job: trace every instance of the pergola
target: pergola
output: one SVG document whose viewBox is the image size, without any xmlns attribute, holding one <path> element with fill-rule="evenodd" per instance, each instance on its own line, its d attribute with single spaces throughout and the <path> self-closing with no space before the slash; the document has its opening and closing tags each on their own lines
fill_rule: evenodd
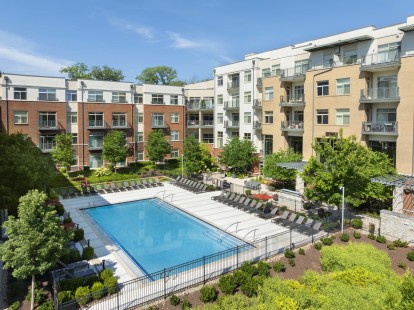
<svg viewBox="0 0 414 310">
<path fill-rule="evenodd" d="M 372 178 L 371 182 L 379 183 L 384 185 L 387 186 L 404 187 L 406 189 L 414 189 L 414 176 L 398 174 L 394 175 L 385 175 Z"/>
<path fill-rule="evenodd" d="M 277 163 L 277 166 L 292 170 L 303 171 L 303 170 L 305 166 L 308 162 L 306 161 L 296 161 L 298 162 L 293 162 Z"/>
</svg>

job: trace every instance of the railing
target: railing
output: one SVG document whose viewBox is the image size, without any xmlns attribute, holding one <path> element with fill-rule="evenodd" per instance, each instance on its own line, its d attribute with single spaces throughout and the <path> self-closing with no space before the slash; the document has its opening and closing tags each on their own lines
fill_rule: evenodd
<svg viewBox="0 0 414 310">
<path fill-rule="evenodd" d="M 103 141 L 89 141 L 88 148 L 94 150 L 102 149 L 103 145 Z"/>
<path fill-rule="evenodd" d="M 127 124 L 125 120 L 115 121 L 116 120 L 112 121 L 112 127 L 126 127 L 127 125 Z"/>
<path fill-rule="evenodd" d="M 224 109 L 238 109 L 240 106 L 239 100 L 235 101 L 225 101 L 224 104 Z"/>
<path fill-rule="evenodd" d="M 93 128 L 102 128 L 104 127 L 104 123 L 103 120 L 89 120 L 88 123 L 88 127 Z"/>
<path fill-rule="evenodd" d="M 39 144 L 39 149 L 43 150 L 41 151 L 46 151 L 55 149 L 56 147 L 56 143 L 54 142 L 44 142 Z"/>
<path fill-rule="evenodd" d="M 164 104 L 166 103 L 162 100 L 153 100 L 152 99 L 151 104 Z"/>
<path fill-rule="evenodd" d="M 224 121 L 224 128 L 235 128 L 239 127 L 239 121 Z"/>
<path fill-rule="evenodd" d="M 256 129 L 261 129 L 262 127 L 262 122 L 256 121 L 253 123 L 253 128 Z"/>
<path fill-rule="evenodd" d="M 127 102 L 126 98 L 121 98 L 119 99 L 113 99 L 112 98 L 111 103 L 127 103 Z"/>
<path fill-rule="evenodd" d="M 301 95 L 282 96 L 280 96 L 280 105 L 303 105 L 305 102 L 305 95 L 303 94 Z"/>
<path fill-rule="evenodd" d="M 58 99 L 55 94 L 40 94 L 38 98 L 39 101 L 58 101 Z"/>
<path fill-rule="evenodd" d="M 261 109 L 262 107 L 262 101 L 258 99 L 255 99 L 253 103 L 253 108 L 256 109 Z"/>
<path fill-rule="evenodd" d="M 398 122 L 394 121 L 386 122 L 368 122 L 364 121 L 362 124 L 362 132 L 367 133 L 374 133 L 393 134 L 397 134 L 398 132 Z"/>
<path fill-rule="evenodd" d="M 361 66 L 368 66 L 385 64 L 390 63 L 399 63 L 401 58 L 401 53 L 398 51 L 390 51 L 386 52 L 383 52 L 372 54 L 367 55 L 363 57 L 362 61 Z"/>
<path fill-rule="evenodd" d="M 207 103 L 199 102 L 197 103 L 193 103 L 187 104 L 187 110 L 213 110 L 214 108 L 214 104 L 212 103 Z"/>
<path fill-rule="evenodd" d="M 293 78 L 297 77 L 299 78 L 303 78 L 306 73 L 309 69 L 309 65 L 302 65 L 302 66 L 284 69 L 282 70 L 281 74 L 281 78 Z"/>
<path fill-rule="evenodd" d="M 360 98 L 361 101 L 378 100 L 389 100 L 398 99 L 399 101 L 399 88 L 395 86 L 393 87 L 381 87 L 369 88 L 366 90 L 361 89 Z"/>
<path fill-rule="evenodd" d="M 238 80 L 234 81 L 228 82 L 227 87 L 227 89 L 235 89 L 239 88 L 239 84 L 240 84 Z"/>
<path fill-rule="evenodd" d="M 198 120 L 188 120 L 187 122 L 187 126 L 190 127 L 198 127 L 200 123 L 200 121 Z"/>
<path fill-rule="evenodd" d="M 167 127 L 165 121 L 152 121 L 152 128 L 163 128 Z"/>
<path fill-rule="evenodd" d="M 303 121 L 291 121 L 287 122 L 283 121 L 281 123 L 281 129 L 284 130 L 292 130 L 303 131 L 304 126 Z"/>
<path fill-rule="evenodd" d="M 103 97 L 98 97 L 96 98 L 89 98 L 88 97 L 87 102 L 96 103 L 105 103 L 105 99 L 104 101 Z"/>
<path fill-rule="evenodd" d="M 40 120 L 39 123 L 39 128 L 57 128 L 57 124 L 56 120 L 52 120 L 44 121 Z"/>
<path fill-rule="evenodd" d="M 262 78 L 257 78 L 256 87 L 260 88 L 261 86 L 262 88 L 263 83 L 262 82 Z"/>
<path fill-rule="evenodd" d="M 214 125 L 214 121 L 212 120 L 203 120 L 201 124 L 203 126 L 212 126 Z"/>
</svg>

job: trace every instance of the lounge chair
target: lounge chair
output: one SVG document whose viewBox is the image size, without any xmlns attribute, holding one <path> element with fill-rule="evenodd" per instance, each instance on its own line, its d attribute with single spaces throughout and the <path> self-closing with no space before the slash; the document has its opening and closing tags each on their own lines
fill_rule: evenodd
<svg viewBox="0 0 414 310">
<path fill-rule="evenodd" d="M 113 191 L 108 184 L 104 184 L 103 187 L 104 185 L 104 191 L 107 193 L 112 193 Z"/>
<path fill-rule="evenodd" d="M 129 181 L 124 181 L 124 188 L 128 190 L 133 190 L 133 187 L 127 182 Z"/>
<path fill-rule="evenodd" d="M 263 212 L 263 204 L 262 202 L 258 202 L 255 207 L 248 210 L 249 213 L 258 213 L 256 214 Z"/>
<path fill-rule="evenodd" d="M 140 182 L 142 181 L 138 180 L 136 182 L 136 186 L 137 186 L 141 189 L 145 188 L 145 186 Z"/>
<path fill-rule="evenodd" d="M 176 180 L 176 182 L 180 182 L 182 178 L 181 176 L 178 176 Z"/>
<path fill-rule="evenodd" d="M 76 197 L 77 195 L 74 187 L 70 187 L 68 191 L 69 191 L 68 194 L 69 192 L 69 197 Z"/>
<path fill-rule="evenodd" d="M 315 223 L 311 229 L 314 231 L 319 231 L 321 227 L 322 223 L 323 222 L 318 221 L 316 222 Z"/>
<path fill-rule="evenodd" d="M 203 184 L 199 192 L 205 192 L 207 190 L 208 186 L 209 185 Z"/>
<path fill-rule="evenodd" d="M 232 200 L 231 197 L 226 201 L 224 201 L 224 203 L 229 205 L 233 204 L 233 203 L 238 201 L 241 197 L 240 193 L 239 195 L 238 193 L 235 197 L 234 195 Z"/>
<path fill-rule="evenodd" d="M 275 223 L 276 223 L 280 221 L 285 220 L 287 219 L 289 215 L 289 211 L 284 211 L 284 213 L 279 217 L 271 220 L 273 221 L 270 222 Z"/>
<path fill-rule="evenodd" d="M 61 189 L 61 197 L 64 199 L 69 198 L 69 195 L 66 189 Z"/>
<path fill-rule="evenodd" d="M 292 229 L 297 226 L 302 224 L 304 220 L 304 216 L 300 216 L 295 220 L 297 221 L 289 222 L 284 226 L 289 226 L 289 228 L 293 228 Z"/>
<path fill-rule="evenodd" d="M 118 189 L 115 183 L 111 183 L 110 185 L 110 189 L 114 192 L 118 192 L 121 190 L 119 189 Z"/>
<path fill-rule="evenodd" d="M 117 182 L 116 185 L 117 189 L 119 189 L 121 191 L 125 191 L 126 189 L 122 184 L 121 182 Z"/>
<path fill-rule="evenodd" d="M 153 179 L 148 179 L 148 185 L 151 187 L 157 187 L 157 186 L 153 181 Z"/>
<path fill-rule="evenodd" d="M 100 184 L 99 184 L 96 186 L 98 194 L 103 194 L 107 192 L 102 188 Z"/>
<path fill-rule="evenodd" d="M 149 184 L 149 182 L 148 184 L 146 179 L 144 179 L 143 181 L 142 179 L 142 184 L 147 188 L 153 187 Z"/>
<path fill-rule="evenodd" d="M 243 211 L 249 211 L 250 209 L 254 209 L 257 203 L 257 201 L 255 200 L 253 200 L 249 203 L 251 204 L 249 204 L 243 208 Z"/>
<path fill-rule="evenodd" d="M 270 213 L 271 213 L 272 207 L 271 205 L 267 204 L 266 203 L 265 207 L 260 209 L 260 208 L 255 212 L 257 216 L 264 215 Z"/>
<path fill-rule="evenodd" d="M 211 199 L 213 200 L 217 200 L 224 197 L 227 193 L 228 193 L 230 192 L 223 191 L 219 194 L 221 195 L 216 196 L 212 196 Z"/>
<path fill-rule="evenodd" d="M 218 200 L 222 203 L 226 203 L 228 201 L 233 201 L 233 199 L 234 199 L 236 195 L 235 193 L 231 193 L 230 196 L 224 198 L 220 200 Z"/>
<path fill-rule="evenodd" d="M 289 217 L 287 218 L 289 219 L 281 219 L 278 221 L 277 222 L 278 225 L 287 226 L 289 226 L 295 223 L 295 220 L 297 216 L 297 214 L 293 212 L 294 213 L 291 213 Z"/>
<path fill-rule="evenodd" d="M 247 198 L 243 201 L 244 202 L 236 206 L 238 209 L 243 209 L 247 206 L 248 206 L 251 201 L 251 199 L 246 197 Z"/>
<path fill-rule="evenodd" d="M 91 195 L 96 195 L 97 193 L 97 192 L 93 186 L 91 184 L 89 187 L 89 191 Z"/>
<path fill-rule="evenodd" d="M 277 212 L 278 212 L 279 208 L 276 207 L 272 209 L 270 213 L 265 213 L 257 215 L 261 218 L 265 219 L 269 219 L 275 217 Z"/>
<path fill-rule="evenodd" d="M 86 186 L 82 186 L 82 190 L 81 193 L 83 196 L 87 196 L 90 195 L 90 194 Z"/>
<path fill-rule="evenodd" d="M 163 182 L 160 182 L 158 178 L 155 178 L 155 183 L 159 186 L 164 186 Z"/>
<path fill-rule="evenodd" d="M 243 203 L 246 199 L 248 197 L 241 196 L 239 199 L 234 202 L 231 202 L 230 204 L 231 206 L 236 208 L 243 204 Z"/>
<path fill-rule="evenodd" d="M 308 218 L 305 223 L 299 226 L 294 227 L 294 229 L 298 231 L 298 232 L 307 231 L 305 230 L 310 230 L 312 225 L 314 221 L 312 218 Z"/>
</svg>

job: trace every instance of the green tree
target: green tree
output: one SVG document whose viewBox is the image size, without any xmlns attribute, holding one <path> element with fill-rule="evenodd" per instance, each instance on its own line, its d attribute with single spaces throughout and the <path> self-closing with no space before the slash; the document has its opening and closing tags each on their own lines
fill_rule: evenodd
<svg viewBox="0 0 414 310">
<path fill-rule="evenodd" d="M 11 214 L 16 214 L 19 198 L 27 193 L 29 189 L 37 189 L 46 191 L 53 176 L 54 170 L 54 166 L 50 157 L 45 155 L 32 143 L 30 139 L 25 138 L 22 134 L 13 134 L 9 135 L 5 133 L 0 133 L 0 208 L 8 209 Z"/>
<path fill-rule="evenodd" d="M 122 131 L 113 130 L 107 134 L 104 138 L 103 142 L 102 155 L 103 159 L 109 161 L 114 167 L 116 174 L 116 164 L 125 161 L 128 154 L 128 148 L 125 144 L 125 139 Z"/>
<path fill-rule="evenodd" d="M 89 70 L 86 64 L 82 63 L 76 63 L 76 64 L 66 67 L 62 68 L 59 73 L 64 73 L 68 75 L 68 79 L 71 80 L 86 79 L 90 79 L 90 75 Z"/>
<path fill-rule="evenodd" d="M 177 74 L 176 70 L 171 67 L 165 66 L 157 66 L 155 67 L 149 67 L 144 69 L 136 78 L 140 82 L 146 84 L 155 84 L 170 85 L 181 86 L 185 83 L 181 81 L 173 81 L 177 78 Z"/>
<path fill-rule="evenodd" d="M 72 237 L 71 233 L 67 233 L 62 226 L 53 206 L 46 204 L 47 196 L 45 193 L 33 190 L 20 198 L 20 203 L 18 209 L 18 218 L 11 216 L 3 225 L 9 239 L 0 245 L 0 260 L 5 261 L 5 268 L 12 268 L 12 273 L 14 277 L 24 279 L 31 276 L 32 280 L 31 303 L 31 309 L 34 309 L 34 298 L 35 276 L 44 273 L 54 267 L 65 248 L 66 244 Z"/>
<path fill-rule="evenodd" d="M 239 139 L 239 137 L 234 137 L 227 141 L 223 148 L 223 151 L 220 153 L 219 158 L 220 163 L 224 165 L 237 171 L 248 172 L 253 163 L 257 162 L 258 159 L 257 154 L 257 150 L 255 146 L 251 140 Z"/>
<path fill-rule="evenodd" d="M 351 205 L 357 207 L 371 199 L 382 201 L 392 198 L 392 193 L 390 189 L 378 183 L 374 183 L 369 180 L 375 177 L 395 172 L 389 157 L 383 153 L 373 151 L 357 142 L 355 136 L 344 138 L 341 131 L 338 137 L 324 137 L 312 146 L 316 154 L 319 156 L 320 160 L 312 156 L 301 175 L 307 186 L 305 189 L 305 195 L 308 199 L 325 202 L 336 205 L 340 205 L 342 198 L 340 187 L 345 186 L 345 201 Z"/>
<path fill-rule="evenodd" d="M 72 134 L 60 134 L 53 137 L 56 143 L 56 147 L 52 153 L 52 157 L 56 164 L 66 168 L 68 173 L 71 165 L 76 162 L 75 157 L 75 151 L 72 147 Z"/>
<path fill-rule="evenodd" d="M 213 159 L 211 155 L 210 151 L 208 147 L 205 143 L 202 143 L 200 144 L 201 152 L 203 167 L 203 171 L 207 169 L 211 169 L 213 165 Z"/>
<path fill-rule="evenodd" d="M 302 155 L 293 151 L 293 149 L 286 150 L 280 149 L 278 152 L 265 156 L 265 161 L 263 169 L 263 176 L 274 179 L 283 182 L 290 182 L 295 180 L 296 176 L 296 171 L 277 166 L 278 163 L 289 162 L 293 162 L 302 160 Z"/>
<path fill-rule="evenodd" d="M 122 70 L 113 68 L 105 65 L 101 67 L 97 66 L 93 66 L 90 70 L 86 64 L 82 63 L 77 63 L 67 67 L 62 68 L 59 72 L 67 74 L 69 79 L 71 80 L 86 79 L 108 81 L 120 81 L 124 79 L 124 76 Z"/>
<path fill-rule="evenodd" d="M 153 130 L 148 134 L 146 148 L 147 157 L 152 161 L 158 161 L 164 158 L 166 154 L 170 154 L 171 150 L 171 146 L 168 141 L 167 141 L 163 131 L 161 130 Z"/>
<path fill-rule="evenodd" d="M 191 135 L 184 139 L 184 167 L 187 173 L 190 174 L 197 173 L 203 170 L 204 164 L 202 160 L 202 151 L 201 146 L 198 140 L 192 135 Z"/>
</svg>

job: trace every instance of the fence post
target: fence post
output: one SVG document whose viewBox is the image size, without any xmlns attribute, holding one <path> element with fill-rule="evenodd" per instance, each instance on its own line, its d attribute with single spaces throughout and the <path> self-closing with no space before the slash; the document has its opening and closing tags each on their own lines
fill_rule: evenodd
<svg viewBox="0 0 414 310">
<path fill-rule="evenodd" d="M 265 240 L 265 259 L 269 258 L 268 257 L 267 241 L 268 238 L 266 235 Z"/>
<path fill-rule="evenodd" d="M 205 266 L 206 268 L 205 263 L 205 256 L 203 256 L 203 283 L 205 286 L 206 280 L 206 271 Z"/>
<path fill-rule="evenodd" d="M 239 245 L 237 245 L 236 248 L 236 269 L 240 268 L 239 267 Z"/>
<path fill-rule="evenodd" d="M 164 267 L 163 271 L 164 281 L 164 298 L 166 301 L 166 296 L 167 298 L 166 293 L 166 270 Z"/>
<path fill-rule="evenodd" d="M 289 247 L 291 251 L 292 249 L 292 233 L 293 229 L 291 227 L 290 232 L 290 240 Z M 296 201 L 295 204 L 296 206 Z"/>
</svg>

